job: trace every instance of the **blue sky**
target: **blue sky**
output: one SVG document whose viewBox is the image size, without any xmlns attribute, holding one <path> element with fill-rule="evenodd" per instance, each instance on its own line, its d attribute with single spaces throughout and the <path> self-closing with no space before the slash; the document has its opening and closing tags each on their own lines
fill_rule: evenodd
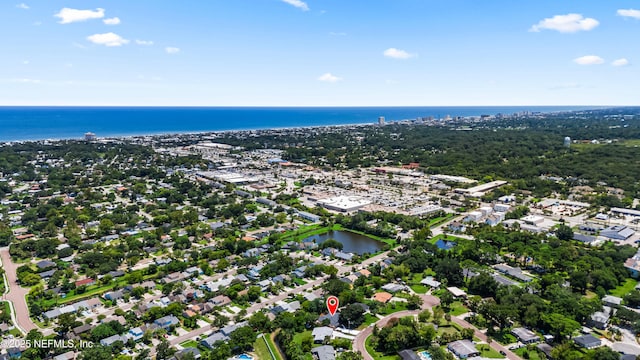
<svg viewBox="0 0 640 360">
<path fill-rule="evenodd" d="M 0 105 L 165 105 L 208 106 L 384 106 L 519 105 L 638 105 L 640 90 L 640 5 L 639 1 L 562 0 L 220 0 L 162 1 L 157 0 L 61 1 L 56 0 L 4 1 L 0 6 L 0 31 L 3 35 L 3 50 L 0 59 Z"/>
</svg>

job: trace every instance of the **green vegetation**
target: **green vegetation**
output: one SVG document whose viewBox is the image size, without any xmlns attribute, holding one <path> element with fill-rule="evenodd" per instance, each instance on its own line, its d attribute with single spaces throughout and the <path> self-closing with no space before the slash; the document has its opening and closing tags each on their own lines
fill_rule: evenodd
<svg viewBox="0 0 640 360">
<path fill-rule="evenodd" d="M 476 348 L 481 352 L 480 356 L 484 358 L 497 358 L 495 359 L 506 358 L 497 351 L 491 348 L 489 345 L 485 344 L 479 344 L 481 345 L 476 345 Z"/>
<path fill-rule="evenodd" d="M 268 347 L 266 338 L 258 337 L 255 342 L 253 346 L 254 351 L 256 355 L 259 360 L 275 360 L 272 356 L 270 352 Z"/>
<path fill-rule="evenodd" d="M 637 281 L 633 279 L 629 278 L 619 285 L 614 289 L 610 291 L 611 295 L 623 298 L 626 295 L 633 291 L 636 285 L 637 285 Z"/>
</svg>

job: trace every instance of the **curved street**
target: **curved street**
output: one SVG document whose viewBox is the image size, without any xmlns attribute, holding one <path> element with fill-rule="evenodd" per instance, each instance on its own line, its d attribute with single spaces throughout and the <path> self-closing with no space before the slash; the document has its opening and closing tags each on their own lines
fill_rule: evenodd
<svg viewBox="0 0 640 360">
<path fill-rule="evenodd" d="M 423 309 L 430 309 L 440 303 L 439 299 L 431 295 L 424 295 L 418 294 L 423 301 L 423 304 L 420 310 L 408 310 L 396 312 L 385 317 L 376 322 L 375 325 L 379 328 L 386 326 L 392 319 L 418 315 Z M 362 354 L 364 360 L 374 360 L 372 356 L 367 352 L 365 345 L 366 339 L 371 335 L 373 328 L 373 323 L 359 333 L 354 340 L 354 351 L 359 352 Z M 469 328 L 474 330 L 474 335 L 483 341 L 487 341 L 487 336 L 471 324 L 452 315 L 451 321 L 465 328 Z M 522 360 L 519 356 L 500 344 L 492 340 L 490 347 L 498 352 L 503 351 L 509 360 Z"/>
<path fill-rule="evenodd" d="M 26 334 L 33 329 L 38 329 L 37 325 L 30 319 L 26 296 L 29 292 L 29 289 L 19 286 L 17 279 L 17 275 L 16 271 L 19 265 L 12 262 L 8 246 L 0 249 L 1 262 L 7 278 L 8 293 L 4 294 L 2 298 L 12 303 L 13 311 L 16 324 L 15 325 L 20 331 Z"/>
</svg>

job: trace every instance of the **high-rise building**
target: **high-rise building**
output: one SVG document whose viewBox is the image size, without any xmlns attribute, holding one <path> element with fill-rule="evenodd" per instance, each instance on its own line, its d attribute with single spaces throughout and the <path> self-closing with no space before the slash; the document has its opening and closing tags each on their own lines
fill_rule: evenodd
<svg viewBox="0 0 640 360">
<path fill-rule="evenodd" d="M 564 138 L 564 146 L 568 148 L 570 147 L 571 143 L 571 138 L 567 136 L 567 137 Z"/>
<path fill-rule="evenodd" d="M 88 132 L 84 134 L 84 137 L 85 141 L 92 141 L 96 140 L 96 134 L 95 134 L 91 132 Z"/>
<path fill-rule="evenodd" d="M 380 116 L 378 119 L 378 125 L 383 126 L 385 125 L 385 118 L 384 116 Z"/>
</svg>

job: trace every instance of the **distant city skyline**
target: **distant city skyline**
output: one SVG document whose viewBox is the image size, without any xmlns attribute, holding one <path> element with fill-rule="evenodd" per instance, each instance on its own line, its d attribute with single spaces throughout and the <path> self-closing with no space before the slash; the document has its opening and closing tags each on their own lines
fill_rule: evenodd
<svg viewBox="0 0 640 360">
<path fill-rule="evenodd" d="M 640 3 L 632 1 L 589 1 L 548 0 L 521 2 L 501 0 L 482 2 L 471 0 L 436 1 L 428 0 L 220 0 L 187 2 L 142 0 L 80 1 L 36 0 L 32 1 L 5 1 L 0 7 L 0 31 L 6 35 L 0 65 L 0 105 L 129 106 L 375 106 L 604 105 L 638 105 L 640 49 L 634 45 L 640 32 Z"/>
</svg>

